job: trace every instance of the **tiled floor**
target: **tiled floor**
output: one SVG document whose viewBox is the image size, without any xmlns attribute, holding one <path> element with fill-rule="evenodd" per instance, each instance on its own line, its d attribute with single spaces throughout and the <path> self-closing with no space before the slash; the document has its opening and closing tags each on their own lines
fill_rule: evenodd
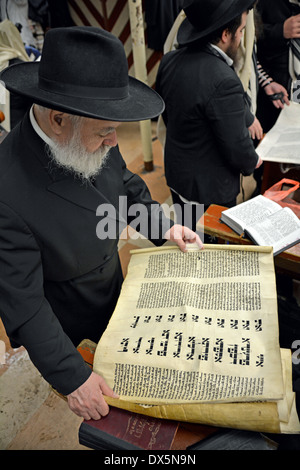
<svg viewBox="0 0 300 470">
<path fill-rule="evenodd" d="M 0 345 L 5 343 L 6 352 L 0 368 L 0 449 L 15 450 L 80 450 L 87 449 L 78 443 L 78 430 L 82 420 L 70 411 L 65 401 L 60 398 L 51 391 L 49 386 L 43 379 L 31 363 L 26 352 L 23 348 L 16 350 L 11 349 L 2 324 L 0 321 Z M 146 180 L 153 197 L 161 203 L 170 202 L 170 194 L 165 182 L 164 175 L 162 151 L 160 144 L 156 139 L 153 143 L 154 161 L 154 171 L 149 173 L 144 172 L 141 141 L 138 123 L 122 124 L 118 132 L 120 148 L 129 168 Z M 120 255 L 124 272 L 126 273 L 130 249 L 142 244 L 147 246 L 149 242 L 140 240 L 136 242 L 122 240 L 120 244 Z M 245 179 L 245 186 L 246 197 L 252 192 L 255 186 L 252 177 Z M 152 123 L 153 138 L 156 136 L 156 124 Z"/>
</svg>

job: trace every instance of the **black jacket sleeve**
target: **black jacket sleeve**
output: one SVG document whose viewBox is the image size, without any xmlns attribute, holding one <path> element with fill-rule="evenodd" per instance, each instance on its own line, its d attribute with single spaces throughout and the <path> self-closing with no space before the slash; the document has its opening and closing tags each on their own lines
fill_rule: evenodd
<svg viewBox="0 0 300 470">
<path fill-rule="evenodd" d="M 246 126 L 246 112 L 245 107 L 244 92 L 240 83 L 234 79 L 228 78 L 221 83 L 208 103 L 206 111 L 212 126 L 215 138 L 218 146 L 226 159 L 229 166 L 245 175 L 250 175 L 254 170 L 258 161 L 258 157 Z"/>
<path fill-rule="evenodd" d="M 45 379 L 56 389 L 63 394 L 69 394 L 85 382 L 91 373 L 73 344 L 65 333 L 44 296 L 42 262 L 39 248 L 33 235 L 22 219 L 5 204 L 0 203 L 0 313 L 8 336 L 15 342 L 25 347 L 32 361 Z"/>
</svg>

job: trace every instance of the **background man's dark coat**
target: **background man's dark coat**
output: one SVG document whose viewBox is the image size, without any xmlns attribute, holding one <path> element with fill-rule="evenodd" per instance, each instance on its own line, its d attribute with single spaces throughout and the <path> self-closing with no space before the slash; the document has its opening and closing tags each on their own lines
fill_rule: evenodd
<svg viewBox="0 0 300 470">
<path fill-rule="evenodd" d="M 206 205 L 213 203 L 221 205 L 234 199 L 240 192 L 240 174 L 248 175 L 252 173 L 257 163 L 258 158 L 248 133 L 246 117 L 246 107 L 243 87 L 234 70 L 212 48 L 195 46 L 190 48 L 183 48 L 170 52 L 163 57 L 158 73 L 156 89 L 165 101 L 166 107 L 163 116 L 167 129 L 165 152 L 165 167 L 167 184 L 184 198 Z"/>
</svg>

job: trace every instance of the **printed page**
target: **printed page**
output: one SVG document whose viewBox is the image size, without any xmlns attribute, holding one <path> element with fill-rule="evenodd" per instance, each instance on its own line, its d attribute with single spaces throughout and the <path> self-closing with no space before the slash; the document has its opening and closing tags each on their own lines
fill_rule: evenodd
<svg viewBox="0 0 300 470">
<path fill-rule="evenodd" d="M 109 324 L 97 347 L 93 367 L 123 399 L 144 404 L 207 403 L 267 400 L 277 400 L 283 397 L 283 384 L 278 334 L 277 303 L 272 248 L 251 246 L 207 245 L 204 250 L 192 250 L 184 254 L 176 247 L 133 251 L 128 271 L 117 306 Z"/>
<path fill-rule="evenodd" d="M 299 242 L 300 240 L 300 221 L 298 218 L 290 208 L 285 208 L 273 214 L 267 219 L 257 224 L 255 224 L 251 227 L 247 228 L 247 234 L 261 246 L 272 246 L 275 255 L 283 251 L 288 247 Z"/>
<path fill-rule="evenodd" d="M 291 101 L 289 106 L 285 106 L 282 111 L 281 111 L 277 121 L 273 127 L 266 135 L 256 150 L 262 160 L 290 164 L 300 164 L 300 104 Z"/>
<path fill-rule="evenodd" d="M 254 198 L 249 200 L 234 207 L 226 210 L 222 213 L 221 220 L 228 225 L 240 234 L 242 234 L 247 226 L 251 226 L 262 221 L 271 214 L 272 214 L 281 209 L 281 207 L 275 202 L 261 195 L 259 195 Z M 232 220 L 233 226 L 231 223 Z M 240 229 L 238 230 L 238 226 Z"/>
</svg>

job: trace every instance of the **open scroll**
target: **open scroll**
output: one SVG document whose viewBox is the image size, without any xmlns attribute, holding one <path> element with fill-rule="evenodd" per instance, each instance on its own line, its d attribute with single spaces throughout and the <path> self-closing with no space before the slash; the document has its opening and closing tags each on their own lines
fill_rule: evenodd
<svg viewBox="0 0 300 470">
<path fill-rule="evenodd" d="M 116 309 L 96 349 L 93 367 L 120 396 L 117 406 L 130 403 L 145 406 L 189 406 L 198 404 L 272 402 L 277 409 L 276 402 L 285 396 L 284 378 L 278 336 L 277 302 L 272 249 L 267 247 L 216 245 L 207 245 L 204 250 L 193 249 L 183 254 L 176 246 L 133 251 L 127 274 Z"/>
</svg>

